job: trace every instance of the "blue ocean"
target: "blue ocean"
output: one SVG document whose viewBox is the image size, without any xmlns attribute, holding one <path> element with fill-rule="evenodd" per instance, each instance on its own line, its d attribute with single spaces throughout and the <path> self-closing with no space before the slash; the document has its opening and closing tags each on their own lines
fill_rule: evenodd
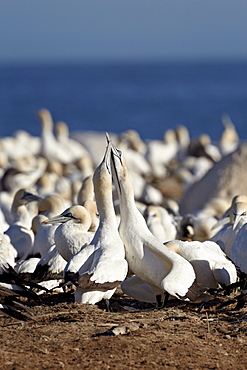
<svg viewBox="0 0 247 370">
<path fill-rule="evenodd" d="M 88 63 L 0 65 L 0 137 L 12 135 L 16 130 L 23 129 L 34 135 L 40 136 L 41 128 L 36 113 L 41 108 L 48 108 L 52 113 L 54 122 L 62 120 L 68 124 L 71 132 L 80 131 L 104 131 L 119 133 L 131 128 L 137 130 L 143 139 L 162 139 L 164 131 L 182 124 L 188 127 L 191 137 L 196 137 L 203 133 L 209 134 L 214 141 L 218 141 L 223 129 L 221 117 L 225 113 L 229 114 L 242 140 L 247 138 L 247 62 L 178 62 Z"/>
</svg>

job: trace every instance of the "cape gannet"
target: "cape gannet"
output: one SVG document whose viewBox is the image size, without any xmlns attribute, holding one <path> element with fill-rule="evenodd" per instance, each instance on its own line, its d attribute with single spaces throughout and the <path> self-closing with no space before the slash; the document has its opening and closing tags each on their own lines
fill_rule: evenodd
<svg viewBox="0 0 247 370">
<path fill-rule="evenodd" d="M 196 281 L 206 287 L 216 289 L 219 284 L 226 286 L 236 282 L 237 278 L 237 273 L 234 265 L 226 256 L 217 243 L 208 240 L 203 242 L 197 241 L 188 241 L 175 240 L 164 243 L 165 246 L 177 253 L 183 257 L 192 264 L 196 274 Z"/>
<path fill-rule="evenodd" d="M 110 161 L 111 143 L 108 143 L 103 161 L 95 170 L 93 178 L 96 202 L 100 217 L 100 221 L 99 226 L 91 243 L 83 248 L 76 256 L 77 260 L 81 257 L 82 265 L 76 275 L 77 281 L 73 281 L 77 286 L 75 294 L 75 301 L 87 304 L 94 304 L 104 299 L 109 300 L 114 293 L 117 287 L 125 278 L 127 274 L 128 265 L 125 259 L 125 253 L 123 243 L 119 235 L 116 217 L 114 210 L 112 196 L 112 185 Z"/>
<path fill-rule="evenodd" d="M 13 218 L 13 222 L 5 232 L 6 235 L 8 235 L 12 244 L 18 252 L 18 259 L 25 259 L 31 251 L 34 239 L 33 233 L 31 229 L 31 216 L 27 210 L 26 205 L 30 202 L 36 201 L 40 201 L 41 199 L 40 197 L 24 189 L 19 189 L 16 193 L 13 201 L 11 210 Z"/>
<path fill-rule="evenodd" d="M 236 237 L 241 228 L 247 223 L 247 202 L 237 201 L 235 202 L 233 201 L 228 213 L 228 216 L 225 217 L 225 221 L 222 222 L 224 226 L 214 235 L 209 239 L 219 244 L 221 248 L 230 259 L 231 257 L 231 250 L 234 243 Z M 235 198 L 235 200 L 242 199 L 240 198 Z M 220 220 L 218 224 L 222 223 Z"/>
<path fill-rule="evenodd" d="M 144 214 L 143 214 L 149 229 L 153 234 L 159 241 L 163 242 L 174 239 L 176 238 L 177 232 L 175 221 L 171 215 L 169 215 L 169 214 L 165 208 L 160 206 L 150 205 L 145 209 Z"/>
<path fill-rule="evenodd" d="M 94 232 L 88 232 L 92 222 L 91 216 L 88 210 L 83 206 L 79 205 L 75 205 L 67 209 L 59 215 L 43 221 L 44 224 L 59 224 L 55 231 L 54 235 L 54 239 L 56 247 L 61 256 L 67 261 L 74 255 L 82 248 L 86 245 L 90 243 L 94 236 Z"/>
<path fill-rule="evenodd" d="M 180 298 L 185 297 L 193 283 L 195 279 L 195 273 L 191 264 L 183 258 L 163 245 L 149 230 L 143 217 L 136 207 L 134 197 L 133 188 L 129 178 L 125 159 L 121 151 L 112 145 L 111 162 L 114 182 L 117 188 L 120 204 L 121 221 L 120 222 L 119 231 L 125 247 L 126 256 L 130 269 L 142 280 L 152 286 L 157 298 L 157 303 L 159 307 L 164 300 L 164 293 L 166 292 L 175 297 Z"/>
<path fill-rule="evenodd" d="M 58 224 L 53 224 L 47 225 L 43 224 L 43 221 L 56 215 L 61 213 L 65 208 L 64 201 L 62 197 L 56 194 L 54 194 L 46 197 L 38 203 L 38 210 L 39 214 L 33 218 L 32 223 L 32 228 L 35 232 L 35 236 L 33 244 L 32 253 L 33 256 L 39 255 L 41 256 L 48 251 L 51 246 L 55 243 L 54 238 L 54 234 Z"/>
</svg>

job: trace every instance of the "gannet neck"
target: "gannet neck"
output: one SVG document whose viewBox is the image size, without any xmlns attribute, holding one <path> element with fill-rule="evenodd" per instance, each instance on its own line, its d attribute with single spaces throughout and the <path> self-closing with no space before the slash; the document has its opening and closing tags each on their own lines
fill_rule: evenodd
<svg viewBox="0 0 247 370">
<path fill-rule="evenodd" d="M 53 130 L 53 125 L 54 127 L 52 116 L 49 110 L 44 108 L 38 111 L 38 118 L 40 119 L 42 127 L 42 137 L 44 138 L 49 137 L 53 137 L 54 139 Z"/>
<path fill-rule="evenodd" d="M 78 193 L 77 198 L 78 204 L 82 204 L 86 201 L 88 200 L 92 200 L 93 201 L 95 197 L 94 195 L 94 191 L 93 180 L 92 182 L 93 175 L 90 175 L 84 179 L 80 189 Z"/>
<path fill-rule="evenodd" d="M 99 223 L 99 215 L 96 202 L 92 200 L 86 200 L 83 204 L 83 205 L 89 212 L 91 216 L 92 221 L 90 227 L 88 231 L 94 232 L 97 230 Z"/>
<path fill-rule="evenodd" d="M 127 167 L 124 156 L 122 154 L 118 149 L 113 146 L 113 149 L 111 155 L 112 174 L 114 182 L 118 192 L 120 200 L 120 208 L 124 207 L 131 211 L 132 210 L 136 210 L 134 195 L 134 190 L 130 180 Z M 118 152 L 115 151 L 118 150 Z"/>
<path fill-rule="evenodd" d="M 63 121 L 58 121 L 55 126 L 56 134 L 58 141 L 62 143 L 66 143 L 66 142 L 69 137 L 69 129 L 67 123 Z"/>
<path fill-rule="evenodd" d="M 24 226 L 30 226 L 30 215 L 25 205 L 20 205 L 20 206 L 16 208 L 14 212 L 13 213 L 13 208 L 12 210 L 13 222 L 14 224 L 18 224 Z"/>
<path fill-rule="evenodd" d="M 116 218 L 113 205 L 112 192 L 112 186 L 111 171 L 110 162 L 111 146 L 111 142 L 109 142 L 106 151 L 104 158 L 100 165 L 96 169 L 93 176 L 93 182 L 94 186 L 95 196 L 97 207 L 100 217 L 100 225 L 102 225 L 102 222 L 106 223 L 107 222 L 114 223 L 114 228 L 116 224 Z"/>
</svg>

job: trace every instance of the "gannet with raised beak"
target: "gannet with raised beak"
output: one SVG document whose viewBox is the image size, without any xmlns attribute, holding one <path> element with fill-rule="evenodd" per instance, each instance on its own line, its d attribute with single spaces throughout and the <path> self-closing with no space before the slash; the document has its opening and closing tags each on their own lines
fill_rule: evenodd
<svg viewBox="0 0 247 370">
<path fill-rule="evenodd" d="M 120 202 L 120 209 L 121 219 L 119 228 L 119 232 L 124 244 L 127 261 L 131 270 L 144 282 L 149 284 L 154 290 L 156 297 L 158 307 L 162 306 L 165 292 L 180 299 L 190 293 L 192 293 L 192 289 L 190 290 L 195 279 L 195 273 L 191 264 L 183 258 L 163 245 L 150 231 L 147 226 L 144 218 L 136 207 L 135 202 L 133 188 L 129 178 L 127 166 L 123 154 L 112 143 L 111 158 L 111 162 L 114 182 L 117 189 Z"/>
<path fill-rule="evenodd" d="M 100 219 L 99 226 L 91 243 L 83 248 L 74 258 L 81 261 L 81 266 L 76 276 L 77 282 L 73 281 L 77 285 L 77 289 L 75 293 L 75 301 L 87 304 L 94 304 L 104 299 L 108 301 L 114 293 L 117 287 L 125 278 L 127 274 L 128 266 L 125 256 L 125 251 L 123 243 L 118 232 L 118 226 L 113 204 L 112 193 L 112 178 L 110 162 L 110 155 L 112 147 L 111 141 L 107 146 L 104 158 L 100 165 L 96 169 L 94 173 L 93 180 L 95 192 L 95 196 Z"/>
</svg>

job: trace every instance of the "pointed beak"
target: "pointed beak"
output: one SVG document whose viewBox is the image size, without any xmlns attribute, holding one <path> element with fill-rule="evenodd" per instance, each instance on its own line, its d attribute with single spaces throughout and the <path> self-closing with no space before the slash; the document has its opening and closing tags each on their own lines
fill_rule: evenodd
<svg viewBox="0 0 247 370">
<path fill-rule="evenodd" d="M 237 226 L 240 220 L 242 215 L 238 214 L 235 214 L 234 217 L 233 229 L 234 231 Z"/>
<path fill-rule="evenodd" d="M 108 133 L 107 136 L 108 134 L 107 140 L 107 144 L 106 151 L 104 156 L 103 161 L 105 164 L 109 174 L 111 175 L 111 167 L 110 162 L 112 147 L 112 143 L 110 139 Z"/>
<path fill-rule="evenodd" d="M 61 223 L 65 223 L 71 220 L 73 218 L 66 216 L 65 216 L 61 214 L 62 215 L 55 216 L 49 219 L 43 221 L 42 224 L 50 224 Z"/>
<path fill-rule="evenodd" d="M 211 229 L 212 230 L 214 230 L 220 227 L 222 227 L 228 223 L 229 221 L 229 217 L 225 217 L 221 219 L 220 219 L 215 223 Z"/>
<path fill-rule="evenodd" d="M 112 142 L 108 133 L 106 131 L 106 135 L 107 143 L 110 144 L 111 144 L 111 152 L 120 159 L 121 162 L 121 157 L 122 153 Z"/>
<path fill-rule="evenodd" d="M 22 200 L 25 200 L 26 202 L 39 201 L 43 199 L 37 195 L 33 194 L 34 193 L 25 192 L 22 198 Z"/>
</svg>

